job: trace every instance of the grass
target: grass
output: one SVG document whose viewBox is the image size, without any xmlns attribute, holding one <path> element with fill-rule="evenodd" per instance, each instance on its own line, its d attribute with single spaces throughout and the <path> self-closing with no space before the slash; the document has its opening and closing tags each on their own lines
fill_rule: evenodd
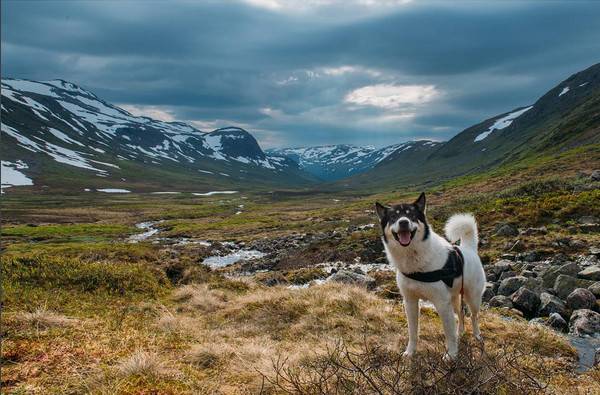
<svg viewBox="0 0 600 395">
<path fill-rule="evenodd" d="M 2 385 L 7 393 L 240 393 L 319 393 L 315 384 L 349 393 L 372 393 L 389 381 L 398 383 L 403 392 L 455 393 L 489 379 L 479 393 L 547 392 L 552 393 L 599 393 L 600 371 L 598 367 L 581 375 L 574 374 L 576 354 L 563 337 L 541 327 L 532 326 L 517 316 L 508 318 L 494 310 L 485 310 L 481 319 L 485 350 L 467 336 L 461 342 L 462 363 L 446 364 L 442 359 L 444 341 L 439 318 L 430 309 L 423 309 L 421 324 L 421 351 L 413 362 L 404 362 L 399 355 L 406 342 L 406 323 L 392 272 L 372 273 L 380 289 L 375 292 L 336 283 L 302 289 L 287 289 L 289 284 L 304 284 L 326 275 L 313 264 L 331 260 L 371 262 L 382 258 L 377 227 L 349 232 L 348 228 L 377 222 L 373 202 L 411 201 L 419 194 L 414 190 L 367 195 L 338 192 L 312 195 L 293 192 L 207 198 L 133 195 L 124 197 L 82 195 L 64 197 L 12 196 L 3 197 L 2 262 L 3 314 Z M 486 262 L 506 252 L 505 244 L 519 238 L 526 249 L 552 254 L 557 252 L 578 253 L 599 242 L 598 233 L 579 233 L 577 219 L 584 215 L 600 216 L 600 188 L 565 164 L 570 155 L 556 162 L 543 162 L 566 177 L 540 173 L 540 167 L 526 166 L 513 172 L 501 170 L 483 177 L 472 176 L 447 182 L 428 192 L 430 221 L 438 232 L 449 215 L 460 210 L 475 212 L 485 243 L 480 250 Z M 131 244 L 125 241 L 137 222 L 162 219 L 161 236 L 185 236 L 206 240 L 247 242 L 299 233 L 336 232 L 340 235 L 281 251 L 276 271 L 239 279 L 225 277 L 231 270 L 214 271 L 200 264 L 211 250 L 201 246 L 146 242 Z M 516 222 L 520 228 L 545 225 L 548 234 L 499 238 L 492 233 L 499 222 Z M 556 239 L 582 239 L 585 247 L 556 247 Z M 433 379 L 447 376 L 447 387 Z M 243 214 L 235 215 L 239 205 L 244 204 Z"/>
</svg>

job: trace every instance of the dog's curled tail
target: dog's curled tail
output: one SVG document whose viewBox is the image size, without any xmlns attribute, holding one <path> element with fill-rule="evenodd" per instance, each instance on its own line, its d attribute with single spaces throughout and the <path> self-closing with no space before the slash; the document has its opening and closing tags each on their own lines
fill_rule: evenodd
<svg viewBox="0 0 600 395">
<path fill-rule="evenodd" d="M 455 243 L 460 239 L 461 247 L 466 247 L 477 251 L 478 243 L 478 236 L 477 223 L 473 215 L 464 213 L 466 214 L 456 214 L 449 218 L 445 226 L 445 232 L 446 236 L 450 242 Z"/>
</svg>

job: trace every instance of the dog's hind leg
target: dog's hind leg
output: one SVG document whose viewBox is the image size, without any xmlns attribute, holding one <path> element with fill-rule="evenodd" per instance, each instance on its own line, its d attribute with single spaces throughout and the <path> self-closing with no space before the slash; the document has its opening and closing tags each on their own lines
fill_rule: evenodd
<svg viewBox="0 0 600 395">
<path fill-rule="evenodd" d="M 447 350 L 448 358 L 453 359 L 458 355 L 458 346 L 456 324 L 452 303 L 453 302 L 449 300 L 435 305 L 437 311 L 441 319 L 446 339 Z"/>
<path fill-rule="evenodd" d="M 478 316 L 480 309 L 481 301 L 481 297 L 473 297 L 473 295 L 466 294 L 466 300 L 465 300 L 468 306 L 471 313 L 471 318 L 473 330 L 473 335 L 477 340 L 481 340 L 481 333 L 480 333 Z"/>
<path fill-rule="evenodd" d="M 408 323 L 409 335 L 409 339 L 408 344 L 403 356 L 407 357 L 411 357 L 415 352 L 417 347 L 419 327 L 419 300 L 417 297 L 410 295 L 406 295 L 404 298 L 404 303 L 405 311 Z"/>
<path fill-rule="evenodd" d="M 453 299 L 453 306 L 455 314 L 458 316 L 459 325 L 458 330 L 458 334 L 459 338 L 465 331 L 464 320 L 464 311 L 462 307 L 461 296 L 459 295 Z"/>
</svg>

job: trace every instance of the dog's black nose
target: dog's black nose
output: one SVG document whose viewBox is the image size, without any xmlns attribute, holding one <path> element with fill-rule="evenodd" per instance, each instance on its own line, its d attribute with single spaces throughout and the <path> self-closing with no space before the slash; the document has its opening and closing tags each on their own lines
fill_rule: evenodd
<svg viewBox="0 0 600 395">
<path fill-rule="evenodd" d="M 410 223 L 408 219 L 402 219 L 398 221 L 398 225 L 400 230 L 408 230 L 409 228 Z"/>
</svg>

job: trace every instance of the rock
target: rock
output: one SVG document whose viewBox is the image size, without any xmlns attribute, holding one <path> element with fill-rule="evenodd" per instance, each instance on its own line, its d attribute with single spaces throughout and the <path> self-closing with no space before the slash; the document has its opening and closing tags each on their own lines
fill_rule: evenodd
<svg viewBox="0 0 600 395">
<path fill-rule="evenodd" d="M 543 235 L 547 234 L 547 228 L 544 226 L 537 228 L 531 227 L 519 233 L 522 235 L 530 236 L 533 235 Z"/>
<path fill-rule="evenodd" d="M 567 262 L 569 258 L 566 254 L 562 253 L 556 253 L 551 259 L 552 264 L 555 265 L 562 265 L 569 262 Z"/>
<path fill-rule="evenodd" d="M 566 299 L 569 295 L 573 291 L 578 288 L 586 288 L 593 284 L 594 282 L 588 280 L 580 279 L 570 276 L 561 274 L 557 277 L 553 287 L 555 291 L 557 296 L 562 299 Z"/>
<path fill-rule="evenodd" d="M 599 258 L 595 255 L 583 255 L 578 257 L 576 262 L 581 266 L 583 267 L 592 266 L 597 265 L 595 266 L 600 266 L 600 262 Z"/>
<path fill-rule="evenodd" d="M 506 260 L 499 260 L 493 265 L 489 265 L 484 268 L 488 281 L 497 281 L 499 277 L 502 273 L 511 269 L 513 262 Z"/>
<path fill-rule="evenodd" d="M 582 249 L 586 247 L 587 245 L 585 241 L 578 239 L 574 239 L 569 242 L 569 246 L 572 248 L 577 249 Z"/>
<path fill-rule="evenodd" d="M 511 300 L 514 307 L 523 312 L 524 316 L 529 317 L 534 316 L 537 311 L 540 304 L 540 299 L 535 292 L 532 291 L 525 287 L 521 287 L 513 294 Z"/>
<path fill-rule="evenodd" d="M 596 298 L 592 292 L 587 289 L 582 288 L 578 288 L 571 292 L 568 296 L 566 300 L 567 307 L 573 310 L 584 309 L 593 309 L 596 303 Z"/>
<path fill-rule="evenodd" d="M 589 252 L 591 255 L 600 256 L 600 247 L 593 246 L 589 248 Z"/>
<path fill-rule="evenodd" d="M 578 221 L 581 224 L 596 224 L 600 221 L 597 220 L 599 219 L 594 216 L 583 216 L 579 218 Z"/>
<path fill-rule="evenodd" d="M 567 322 L 565 320 L 560 314 L 556 313 L 551 313 L 547 321 L 547 325 L 553 328 L 554 329 L 562 332 L 566 330 L 568 326 Z"/>
<path fill-rule="evenodd" d="M 509 270 L 501 273 L 499 280 L 501 281 L 507 278 L 514 277 L 518 274 L 517 273 L 511 270 Z"/>
<path fill-rule="evenodd" d="M 600 333 L 600 314 L 588 309 L 581 309 L 573 312 L 570 318 L 569 323 L 569 333 L 577 336 L 581 336 L 588 335 L 592 336 Z"/>
<path fill-rule="evenodd" d="M 524 277 L 528 279 L 527 280 L 525 284 L 526 287 L 537 294 L 538 296 L 545 290 L 541 279 L 536 277 Z"/>
<path fill-rule="evenodd" d="M 510 309 L 513 305 L 511 300 L 509 297 L 501 295 L 497 295 L 490 299 L 489 304 L 490 307 L 502 308 L 506 308 Z"/>
<path fill-rule="evenodd" d="M 581 224 L 578 229 L 582 233 L 595 233 L 600 232 L 600 224 L 596 223 L 591 223 L 593 224 Z"/>
<path fill-rule="evenodd" d="M 597 299 L 600 299 L 600 281 L 598 282 L 596 282 L 589 286 L 587 289 L 592 292 Z"/>
<path fill-rule="evenodd" d="M 500 223 L 496 225 L 495 234 L 495 235 L 500 236 L 517 236 L 519 233 L 518 229 L 513 225 L 506 223 Z"/>
<path fill-rule="evenodd" d="M 600 281 L 600 266 L 594 265 L 586 268 L 577 274 L 578 277 L 583 279 L 596 281 Z"/>
<path fill-rule="evenodd" d="M 536 251 L 531 251 L 529 252 L 523 253 L 518 255 L 518 259 L 527 262 L 535 262 L 541 260 L 541 255 Z"/>
<path fill-rule="evenodd" d="M 593 170 L 591 174 L 590 179 L 593 181 L 600 181 L 600 170 Z"/>
<path fill-rule="evenodd" d="M 376 285 L 375 281 L 372 277 L 362 274 L 347 270 L 340 270 L 329 278 L 329 281 L 338 282 L 340 283 L 357 285 L 365 287 L 370 290 L 374 289 Z"/>
<path fill-rule="evenodd" d="M 530 320 L 529 323 L 535 325 L 543 325 L 543 326 L 547 325 L 547 318 L 539 317 L 538 317 Z"/>
<path fill-rule="evenodd" d="M 516 257 L 514 254 L 510 254 L 506 253 L 501 255 L 501 259 L 505 260 L 514 261 Z M 600 254 L 600 250 L 599 248 L 599 252 Z"/>
<path fill-rule="evenodd" d="M 549 316 L 555 313 L 559 314 L 566 319 L 569 317 L 569 313 L 564 302 L 557 297 L 547 292 L 543 292 L 540 296 L 540 304 L 538 312 L 538 315 L 543 316 Z"/>
<path fill-rule="evenodd" d="M 499 260 L 492 266 L 491 267 L 496 274 L 501 274 L 502 272 L 510 270 L 513 264 L 513 262 L 506 260 Z"/>
<path fill-rule="evenodd" d="M 515 292 L 521 287 L 526 284 L 528 279 L 522 276 L 514 276 L 516 277 L 511 277 L 503 280 L 500 284 L 498 291 L 498 295 L 509 296 Z"/>
<path fill-rule="evenodd" d="M 520 275 L 524 277 L 533 278 L 537 277 L 537 274 L 534 272 L 530 270 L 523 270 Z"/>
<path fill-rule="evenodd" d="M 493 283 L 487 282 L 486 282 L 484 290 L 482 297 L 482 301 L 484 302 L 488 302 L 489 300 L 495 296 L 494 285 Z"/>
<path fill-rule="evenodd" d="M 543 285 L 545 288 L 549 288 L 553 287 L 556 279 L 559 275 L 563 274 L 565 275 L 576 276 L 581 270 L 580 266 L 573 262 L 569 262 L 571 263 L 564 264 L 558 267 L 551 267 L 546 270 L 540 277 L 542 278 Z"/>
</svg>

